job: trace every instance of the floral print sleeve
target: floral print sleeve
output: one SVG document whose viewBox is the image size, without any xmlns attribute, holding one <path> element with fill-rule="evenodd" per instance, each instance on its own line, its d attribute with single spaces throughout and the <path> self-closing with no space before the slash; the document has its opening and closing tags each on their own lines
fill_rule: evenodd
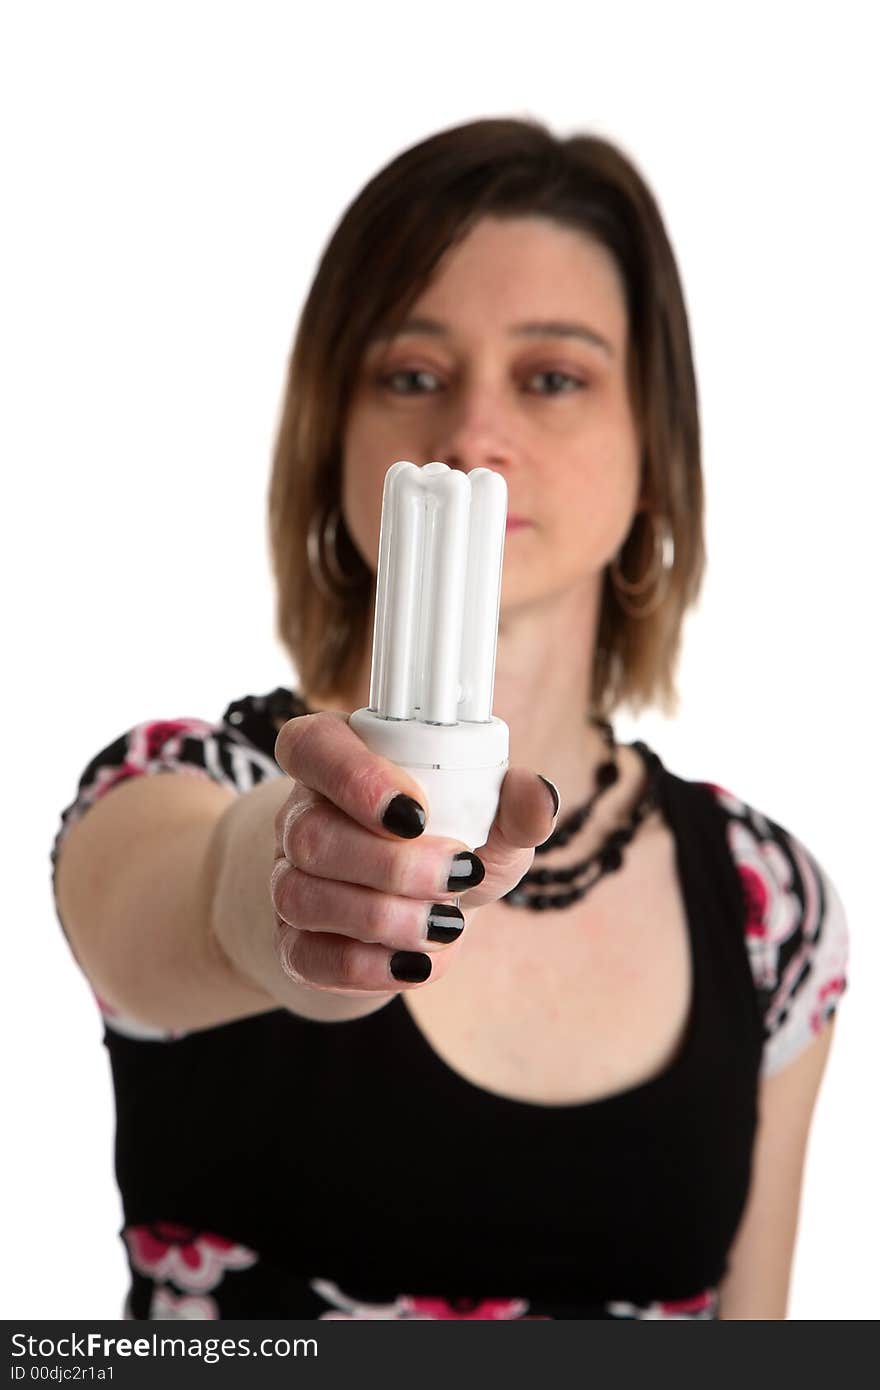
<svg viewBox="0 0 880 1390">
<path fill-rule="evenodd" d="M 797 837 L 723 788 L 710 786 L 726 817 L 728 845 L 739 876 L 744 898 L 746 947 L 764 1023 L 765 1036 L 762 1076 L 772 1075 L 788 1065 L 814 1038 L 834 1012 L 847 984 L 849 937 L 846 916 L 836 887 L 826 871 Z"/>
<path fill-rule="evenodd" d="M 60 827 L 54 843 L 51 857 L 54 868 L 61 841 L 70 828 L 94 802 L 122 781 L 131 777 L 169 771 L 207 777 L 240 792 L 246 791 L 267 776 L 280 774 L 277 764 L 231 729 L 196 718 L 145 721 L 126 731 L 93 757 L 81 775 L 75 799 L 62 813 Z"/>
</svg>

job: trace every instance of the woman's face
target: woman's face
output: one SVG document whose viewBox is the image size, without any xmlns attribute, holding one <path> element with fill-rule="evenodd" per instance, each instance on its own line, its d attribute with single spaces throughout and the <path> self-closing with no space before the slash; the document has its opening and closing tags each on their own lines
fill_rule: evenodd
<svg viewBox="0 0 880 1390">
<path fill-rule="evenodd" d="M 394 339 L 376 340 L 367 347 L 344 434 L 343 510 L 349 533 L 371 569 L 376 572 L 384 474 L 402 458 L 423 465 L 435 459 L 465 471 L 484 466 L 502 473 L 508 485 L 508 518 L 501 603 L 502 611 L 580 586 L 595 590 L 596 579 L 628 534 L 640 489 L 640 447 L 626 386 L 627 318 L 623 290 L 613 257 L 599 244 L 544 217 L 486 218 L 449 252 Z"/>
</svg>

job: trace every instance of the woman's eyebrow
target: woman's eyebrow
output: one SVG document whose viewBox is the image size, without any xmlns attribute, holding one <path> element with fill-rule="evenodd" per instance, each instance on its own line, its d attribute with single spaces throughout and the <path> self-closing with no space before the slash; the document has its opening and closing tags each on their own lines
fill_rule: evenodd
<svg viewBox="0 0 880 1390">
<path fill-rule="evenodd" d="M 611 359 L 614 355 L 614 349 L 608 340 L 593 329 L 578 322 L 553 320 L 522 323 L 512 326 L 508 331 L 519 336 L 556 336 L 566 338 L 580 338 L 602 349 Z"/>
<path fill-rule="evenodd" d="M 508 332 L 515 336 L 580 338 L 603 350 L 610 359 L 614 356 L 614 350 L 609 341 L 593 329 L 579 322 L 558 320 L 553 319 L 520 323 L 509 327 Z M 435 319 L 422 317 L 409 319 L 399 326 L 375 333 L 372 342 L 386 342 L 405 334 L 439 336 L 448 336 L 449 328 Z"/>
</svg>

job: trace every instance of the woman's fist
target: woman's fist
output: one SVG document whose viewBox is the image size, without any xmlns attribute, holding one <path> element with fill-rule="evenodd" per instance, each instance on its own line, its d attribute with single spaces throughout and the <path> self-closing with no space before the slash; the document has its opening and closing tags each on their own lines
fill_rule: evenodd
<svg viewBox="0 0 880 1390">
<path fill-rule="evenodd" d="M 275 948 L 282 970 L 296 983 L 331 992 L 387 994 L 442 977 L 452 964 L 457 944 L 475 909 L 501 897 L 519 882 L 533 860 L 534 848 L 550 835 L 555 818 L 554 795 L 543 780 L 525 769 L 509 768 L 501 789 L 498 810 L 486 845 L 473 854 L 459 841 L 425 834 L 424 794 L 417 783 L 394 763 L 371 752 L 339 712 L 323 712 L 290 720 L 279 732 L 274 757 L 296 784 L 275 817 L 275 855 L 270 891 L 276 917 Z"/>
</svg>

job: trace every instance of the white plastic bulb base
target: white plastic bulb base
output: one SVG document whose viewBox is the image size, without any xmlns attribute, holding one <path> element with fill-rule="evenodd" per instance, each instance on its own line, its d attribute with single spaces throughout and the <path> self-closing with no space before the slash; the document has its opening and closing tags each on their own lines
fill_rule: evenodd
<svg viewBox="0 0 880 1390">
<path fill-rule="evenodd" d="M 350 716 L 349 725 L 373 753 L 391 760 L 410 774 L 424 791 L 427 821 L 424 834 L 453 838 L 474 851 L 488 841 L 509 759 L 509 730 L 506 723 L 493 715 L 487 722 L 462 722 L 450 725 L 431 724 L 415 720 L 382 717 L 370 708 L 361 708 Z"/>
</svg>

